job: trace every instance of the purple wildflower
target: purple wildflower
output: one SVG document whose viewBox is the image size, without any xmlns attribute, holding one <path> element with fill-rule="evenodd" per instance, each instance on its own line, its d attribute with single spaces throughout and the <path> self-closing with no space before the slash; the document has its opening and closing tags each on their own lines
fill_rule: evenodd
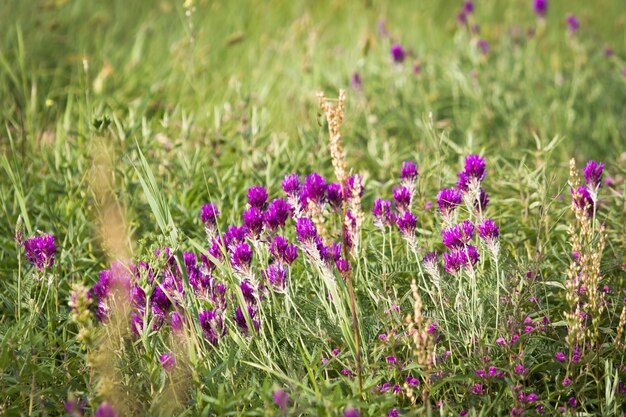
<svg viewBox="0 0 626 417">
<path fill-rule="evenodd" d="M 64 403 L 65 409 L 67 413 L 73 417 L 82 417 L 84 413 L 86 404 L 86 400 L 80 401 L 81 400 L 71 395 Z"/>
<path fill-rule="evenodd" d="M 467 15 L 462 9 L 457 15 L 457 21 L 459 25 L 463 26 L 467 24 Z"/>
<path fill-rule="evenodd" d="M 358 409 L 356 408 L 349 407 L 344 410 L 344 417 L 360 417 L 360 413 Z"/>
<path fill-rule="evenodd" d="M 174 368 L 175 366 L 175 359 L 174 354 L 170 353 L 167 353 L 162 355 L 158 358 L 164 370 L 170 370 Z"/>
<path fill-rule="evenodd" d="M 494 240 L 498 238 L 499 234 L 499 226 L 497 226 L 493 220 L 489 219 L 485 219 L 483 222 L 478 225 L 479 234 L 480 238 L 486 241 Z"/>
<path fill-rule="evenodd" d="M 572 14 L 572 15 L 567 16 L 566 21 L 570 34 L 574 35 L 579 29 L 580 25 L 578 20 L 576 16 Z"/>
<path fill-rule="evenodd" d="M 406 211 L 403 215 L 397 218 L 397 224 L 400 231 L 406 238 L 412 236 L 416 227 L 416 223 L 417 219 L 415 215 L 408 211 Z"/>
<path fill-rule="evenodd" d="M 264 216 L 260 209 L 251 205 L 243 214 L 244 227 L 248 230 L 250 237 L 254 239 L 258 239 L 263 229 L 264 220 Z"/>
<path fill-rule="evenodd" d="M 563 385 L 565 386 L 569 386 L 572 382 L 571 378 L 565 377 L 562 382 Z"/>
<path fill-rule="evenodd" d="M 545 17 L 545 16 L 547 12 L 548 4 L 548 0 L 534 0 L 534 4 L 533 8 L 536 15 L 541 18 Z"/>
<path fill-rule="evenodd" d="M 568 400 L 568 402 L 569 406 L 573 408 L 576 407 L 577 403 L 577 401 L 575 397 L 570 397 Z"/>
<path fill-rule="evenodd" d="M 55 237 L 51 234 L 46 234 L 48 235 L 35 236 L 28 239 L 24 242 L 24 246 L 27 260 L 42 272 L 54 264 L 54 256 L 57 248 L 55 245 Z"/>
<path fill-rule="evenodd" d="M 248 189 L 248 203 L 251 207 L 255 207 L 260 210 L 264 210 L 267 204 L 268 194 L 266 188 L 261 186 L 256 186 Z"/>
<path fill-rule="evenodd" d="M 243 311 L 240 306 L 237 306 L 234 319 L 237 325 L 242 333 L 247 335 L 249 333 L 249 329 L 246 318 Z M 257 312 L 253 307 L 248 305 L 247 308 L 247 315 L 257 332 L 260 328 L 260 321 L 257 319 L 255 319 Z"/>
<path fill-rule="evenodd" d="M 388 355 L 386 359 L 388 363 L 396 363 L 398 362 L 396 357 L 392 355 Z"/>
<path fill-rule="evenodd" d="M 401 179 L 406 188 L 412 188 L 417 180 L 418 174 L 417 166 L 411 161 L 404 161 L 402 164 L 401 175 Z"/>
<path fill-rule="evenodd" d="M 227 249 L 231 249 L 235 245 L 239 244 L 244 243 L 246 238 L 248 235 L 248 229 L 244 226 L 239 227 L 237 226 L 228 226 L 228 230 L 224 233 L 223 240 Z M 212 256 L 214 254 L 210 252 Z M 217 257 L 217 255 L 216 258 L 221 259 Z"/>
<path fill-rule="evenodd" d="M 464 4 L 463 11 L 468 14 L 471 14 L 474 10 L 474 5 L 473 1 L 465 1 Z"/>
<path fill-rule="evenodd" d="M 440 212 L 444 218 L 449 218 L 452 213 L 458 205 L 460 205 L 462 201 L 462 197 L 461 193 L 458 189 L 454 188 L 446 189 L 448 188 L 444 188 L 437 194 L 437 203 L 439 207 Z"/>
<path fill-rule="evenodd" d="M 482 395 L 483 393 L 483 388 L 481 384 L 479 383 L 477 383 L 472 387 L 471 391 L 476 395 Z"/>
<path fill-rule="evenodd" d="M 299 176 L 296 174 L 291 174 L 286 176 L 282 182 L 282 186 L 284 191 L 288 196 L 295 197 L 300 193 L 301 189 L 301 184 Z"/>
<path fill-rule="evenodd" d="M 267 279 L 272 286 L 273 290 L 278 293 L 283 293 L 286 291 L 287 283 L 287 269 L 283 265 L 277 264 L 273 264 L 269 266 L 265 272 L 265 275 Z"/>
<path fill-rule="evenodd" d="M 341 211 L 343 202 L 343 193 L 341 185 L 337 183 L 328 184 L 327 191 L 327 197 L 330 207 L 336 212 Z"/>
<path fill-rule="evenodd" d="M 390 409 L 388 412 L 388 417 L 398 417 L 399 415 L 399 410 L 395 409 Z"/>
<path fill-rule="evenodd" d="M 470 242 L 474 235 L 474 225 L 468 220 L 466 220 L 460 224 L 451 226 L 443 229 L 442 232 L 442 240 L 445 246 L 446 246 L 450 249 L 454 249 L 461 248 Z"/>
<path fill-rule="evenodd" d="M 283 389 L 279 389 L 273 392 L 273 397 L 274 401 L 278 407 L 282 410 L 285 410 L 287 406 L 289 400 L 289 396 L 287 392 Z"/>
<path fill-rule="evenodd" d="M 591 159 L 583 170 L 585 180 L 591 189 L 599 189 L 602 183 L 602 178 L 604 163 L 598 163 L 592 160 Z"/>
<path fill-rule="evenodd" d="M 406 382 L 408 385 L 415 386 L 420 384 L 420 382 L 417 378 L 411 377 L 410 376 L 406 378 Z"/>
<path fill-rule="evenodd" d="M 410 209 L 411 201 L 411 192 L 408 187 L 402 186 L 394 188 L 393 192 L 395 204 L 396 207 L 400 213 L 404 213 Z"/>
<path fill-rule="evenodd" d="M 287 220 L 290 214 L 290 205 L 283 199 L 277 198 L 272 201 L 269 205 L 267 210 L 264 215 L 265 219 L 265 223 L 269 230 L 274 231 L 279 228 L 284 227 Z"/>
<path fill-rule="evenodd" d="M 326 191 L 327 187 L 325 178 L 314 172 L 307 177 L 301 191 L 301 199 L 306 209 L 310 202 L 320 210 L 326 198 Z"/>
<path fill-rule="evenodd" d="M 384 229 L 384 226 L 392 226 L 395 222 L 395 215 L 391 211 L 391 203 L 390 201 L 377 198 L 374 203 L 374 206 L 372 210 L 372 214 L 374 215 L 374 222 L 375 226 L 382 230 Z"/>
<path fill-rule="evenodd" d="M 485 179 L 486 173 L 486 160 L 478 155 L 468 155 L 465 159 L 465 168 L 464 173 L 468 176 L 470 180 L 474 179 L 480 182 Z"/>
<path fill-rule="evenodd" d="M 296 219 L 296 226 L 297 238 L 302 244 L 307 245 L 316 244 L 317 232 L 313 221 L 308 218 L 304 217 Z"/>
<path fill-rule="evenodd" d="M 248 275 L 250 271 L 250 267 L 252 260 L 252 251 L 250 247 L 247 243 L 241 243 L 232 247 L 230 253 L 230 257 L 232 268 L 244 275 Z"/>
<path fill-rule="evenodd" d="M 256 305 L 257 301 L 257 297 L 255 294 L 255 288 L 250 282 L 246 281 L 242 281 L 239 286 L 243 297 L 247 305 L 251 305 L 252 306 Z"/>
<path fill-rule="evenodd" d="M 281 236 L 275 236 L 271 244 L 270 248 L 270 252 L 275 258 L 279 262 L 284 264 L 289 265 L 298 257 L 296 245 L 289 243 L 287 239 Z"/>
<path fill-rule="evenodd" d="M 588 217 L 592 217 L 595 211 L 595 205 L 591 195 L 588 188 L 584 186 L 579 186 L 577 190 L 572 189 L 570 190 L 573 197 L 573 201 L 576 206 L 580 208 L 585 209 Z"/>
<path fill-rule="evenodd" d="M 352 74 L 351 79 L 351 85 L 354 90 L 359 91 L 362 89 L 362 80 L 360 74 L 356 72 Z"/>
<path fill-rule="evenodd" d="M 403 62 L 406 58 L 406 54 L 404 49 L 401 45 L 397 44 L 393 44 L 390 51 L 394 63 L 398 64 Z"/>
<path fill-rule="evenodd" d="M 212 345 L 216 345 L 221 337 L 223 337 L 226 333 L 226 326 L 223 322 L 220 310 L 216 308 L 217 309 L 199 312 L 199 319 L 201 327 L 205 336 Z"/>
<path fill-rule="evenodd" d="M 118 417 L 119 414 L 115 410 L 112 405 L 107 402 L 103 402 L 98 408 L 95 414 L 95 417 Z"/>
<path fill-rule="evenodd" d="M 489 42 L 484 39 L 480 39 L 478 42 L 478 47 L 484 55 L 488 54 L 489 52 Z"/>
<path fill-rule="evenodd" d="M 217 219 L 221 214 L 216 205 L 212 203 L 207 203 L 202 206 L 200 211 L 199 216 L 202 222 L 205 226 L 209 228 L 214 229 L 217 223 Z"/>
<path fill-rule="evenodd" d="M 478 198 L 475 199 L 474 204 L 474 209 L 475 213 L 480 214 L 485 210 L 489 202 L 489 198 L 487 193 L 486 192 L 483 188 L 481 188 L 479 193 Z"/>
<path fill-rule="evenodd" d="M 555 355 L 555 359 L 560 362 L 563 362 L 566 358 L 564 353 L 562 352 L 556 352 Z"/>
</svg>

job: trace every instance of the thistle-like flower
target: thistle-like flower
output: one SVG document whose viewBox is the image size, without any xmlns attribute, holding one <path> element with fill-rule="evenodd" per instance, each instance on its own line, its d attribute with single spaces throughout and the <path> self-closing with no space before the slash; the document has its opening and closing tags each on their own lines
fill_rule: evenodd
<svg viewBox="0 0 626 417">
<path fill-rule="evenodd" d="M 390 52 L 394 63 L 398 64 L 402 63 L 405 59 L 406 57 L 406 53 L 404 49 L 401 45 L 397 44 L 393 44 L 390 50 Z"/>
<path fill-rule="evenodd" d="M 598 163 L 592 160 L 590 160 L 586 166 L 582 171 L 584 175 L 585 180 L 588 186 L 590 196 L 595 204 L 598 200 L 598 192 L 602 184 L 602 178 L 604 163 Z"/>
<path fill-rule="evenodd" d="M 256 186 L 248 189 L 248 203 L 251 207 L 255 207 L 261 210 L 265 210 L 267 205 L 268 193 L 265 187 L 260 186 Z"/>
<path fill-rule="evenodd" d="M 327 198 L 330 206 L 333 211 L 338 212 L 342 211 L 343 199 L 343 193 L 341 185 L 337 183 L 328 184 L 327 191 Z"/>
<path fill-rule="evenodd" d="M 580 186 L 576 189 L 570 189 L 573 199 L 574 204 L 578 207 L 584 210 L 586 214 L 589 218 L 593 217 L 596 210 L 596 206 L 595 202 L 592 197 L 588 188 L 584 186 Z"/>
<path fill-rule="evenodd" d="M 405 161 L 402 163 L 401 176 L 401 180 L 403 185 L 410 190 L 412 194 L 415 192 L 415 188 L 418 176 L 418 170 L 416 164 L 411 161 Z"/>
<path fill-rule="evenodd" d="M 407 211 L 402 215 L 397 218 L 397 224 L 399 229 L 401 233 L 409 242 L 413 247 L 415 243 L 415 237 L 414 233 L 416 226 L 417 219 L 415 215 L 408 211 Z"/>
<path fill-rule="evenodd" d="M 326 194 L 327 186 L 325 178 L 314 172 L 307 177 L 301 191 L 300 198 L 305 209 L 312 207 L 315 213 L 320 213 L 326 200 Z"/>
<path fill-rule="evenodd" d="M 534 0 L 534 3 L 533 8 L 536 15 L 541 18 L 544 18 L 547 12 L 548 4 L 548 0 Z"/>
<path fill-rule="evenodd" d="M 573 35 L 579 30 L 580 25 L 578 20 L 576 16 L 572 14 L 573 15 L 568 15 L 566 19 L 566 23 L 570 34 Z"/>
<path fill-rule="evenodd" d="M 45 235 L 35 236 L 28 239 L 24 242 L 25 253 L 28 261 L 34 266 L 42 272 L 54 265 L 54 256 L 57 248 L 55 244 L 55 237 L 51 234 L 47 234 Z"/>
<path fill-rule="evenodd" d="M 372 213 L 374 217 L 374 225 L 382 231 L 384 231 L 385 226 L 393 226 L 396 222 L 396 216 L 391 211 L 391 202 L 383 199 L 377 198 L 374 203 L 374 206 L 372 210 Z"/>
<path fill-rule="evenodd" d="M 242 278 L 252 278 L 251 275 L 252 250 L 248 244 L 244 242 L 245 243 L 240 243 L 233 246 L 230 251 L 230 258 L 231 264 L 234 270 L 239 273 Z"/>
<path fill-rule="evenodd" d="M 288 240 L 282 236 L 275 236 L 271 244 L 270 248 L 270 252 L 278 262 L 285 265 L 289 265 L 296 259 L 298 255 L 297 250 L 297 246 L 293 244 L 290 244 Z"/>
<path fill-rule="evenodd" d="M 281 293 L 285 293 L 287 288 L 287 268 L 280 264 L 272 264 L 263 272 L 267 280 L 271 285 L 274 292 Z"/>
<path fill-rule="evenodd" d="M 393 192 L 396 209 L 402 214 L 410 210 L 411 204 L 411 192 L 408 188 L 403 186 L 399 186 L 394 188 Z"/>
<path fill-rule="evenodd" d="M 452 224 L 452 216 L 454 211 L 463 201 L 461 193 L 458 189 L 454 188 L 444 188 L 437 194 L 437 202 L 439 209 L 439 211 L 445 223 Z"/>
<path fill-rule="evenodd" d="M 217 233 L 217 219 L 220 215 L 220 212 L 215 204 L 211 203 L 207 203 L 202 206 L 200 211 L 199 216 L 201 220 L 205 227 L 206 233 L 210 241 Z"/>
<path fill-rule="evenodd" d="M 279 228 L 283 228 L 286 222 L 289 217 L 291 208 L 289 204 L 283 199 L 277 198 L 272 201 L 269 205 L 267 210 L 264 215 L 265 219 L 265 224 L 270 231 L 275 232 Z"/>
<path fill-rule="evenodd" d="M 227 328 L 223 320 L 221 311 L 217 308 L 213 310 L 203 311 L 199 313 L 199 321 L 204 335 L 212 345 L 216 345 L 221 337 L 225 336 Z"/>
<path fill-rule="evenodd" d="M 243 217 L 244 225 L 248 232 L 249 237 L 254 240 L 258 240 L 263 230 L 264 220 L 264 215 L 258 207 L 251 206 L 244 212 Z"/>
<path fill-rule="evenodd" d="M 257 312 L 252 306 L 248 305 L 245 314 L 240 305 L 236 307 L 234 320 L 241 332 L 245 335 L 249 335 L 249 329 L 247 321 L 247 317 L 251 322 L 257 332 L 260 328 L 260 322 L 257 318 L 256 320 Z"/>
<path fill-rule="evenodd" d="M 465 220 L 460 224 L 451 226 L 443 229 L 442 232 L 442 240 L 445 246 L 452 250 L 464 247 L 464 246 L 470 242 L 474 235 L 474 226 L 469 220 Z"/>
<path fill-rule="evenodd" d="M 492 219 L 486 219 L 478 225 L 479 233 L 480 238 L 484 241 L 487 247 L 491 253 L 493 258 L 496 259 L 499 253 L 499 225 L 498 227 Z"/>
</svg>

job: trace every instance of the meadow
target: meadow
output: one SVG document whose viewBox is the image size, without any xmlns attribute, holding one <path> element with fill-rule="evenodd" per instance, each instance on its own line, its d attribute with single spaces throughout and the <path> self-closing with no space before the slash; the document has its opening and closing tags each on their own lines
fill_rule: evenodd
<svg viewBox="0 0 626 417">
<path fill-rule="evenodd" d="M 626 415 L 626 7 L 622 0 L 398 1 L 261 1 L 157 0 L 151 1 L 5 0 L 0 11 L 0 366 L 0 416 L 445 416 Z"/>
</svg>

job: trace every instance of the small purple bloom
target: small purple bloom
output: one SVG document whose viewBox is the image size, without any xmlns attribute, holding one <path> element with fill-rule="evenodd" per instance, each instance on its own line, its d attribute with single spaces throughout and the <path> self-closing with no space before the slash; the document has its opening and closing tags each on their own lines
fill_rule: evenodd
<svg viewBox="0 0 626 417">
<path fill-rule="evenodd" d="M 533 8 L 536 15 L 541 18 L 545 17 L 545 16 L 547 12 L 548 4 L 548 0 L 534 0 L 534 6 Z"/>
<path fill-rule="evenodd" d="M 228 226 L 227 230 L 224 234 L 223 239 L 227 249 L 231 249 L 233 245 L 244 243 L 246 238 L 248 235 L 248 229 L 244 226 L 239 227 L 237 226 Z M 220 257 L 215 256 L 214 254 L 210 252 L 214 256 L 219 259 Z"/>
<path fill-rule="evenodd" d="M 103 402 L 98 408 L 95 414 L 95 417 L 118 417 L 118 413 L 115 410 L 112 405 L 107 402 Z"/>
<path fill-rule="evenodd" d="M 266 276 L 274 291 L 280 293 L 285 293 L 287 286 L 287 268 L 279 264 L 271 264 L 265 272 L 265 276 Z"/>
<path fill-rule="evenodd" d="M 357 72 L 356 72 L 352 74 L 351 81 L 351 85 L 354 90 L 360 91 L 362 88 L 362 80 L 360 74 Z"/>
<path fill-rule="evenodd" d="M 555 359 L 560 362 L 563 362 L 566 358 L 564 353 L 562 352 L 556 352 L 555 355 Z"/>
<path fill-rule="evenodd" d="M 171 353 L 167 353 L 162 355 L 158 358 L 164 370 L 170 370 L 174 368 L 175 366 L 175 358 L 173 354 Z"/>
<path fill-rule="evenodd" d="M 402 63 L 405 59 L 406 58 L 406 54 L 404 49 L 401 45 L 397 44 L 393 44 L 390 51 L 393 61 L 397 64 Z"/>
<path fill-rule="evenodd" d="M 486 374 L 484 370 L 480 369 L 475 371 L 476 375 L 482 378 L 484 378 Z"/>
<path fill-rule="evenodd" d="M 360 417 L 360 413 L 358 409 L 350 407 L 351 408 L 346 408 L 343 415 L 345 416 L 343 417 Z"/>
<path fill-rule="evenodd" d="M 208 226 L 215 226 L 217 222 L 217 218 L 220 216 L 220 212 L 215 204 L 211 203 L 205 203 L 201 208 L 199 215 L 200 218 L 203 223 Z"/>
<path fill-rule="evenodd" d="M 343 193 L 341 185 L 337 183 L 328 184 L 327 191 L 327 196 L 328 202 L 331 208 L 336 212 L 341 211 L 343 202 Z"/>
<path fill-rule="evenodd" d="M 240 272 L 245 274 L 249 272 L 250 267 L 252 260 L 252 251 L 248 243 L 242 243 L 236 245 L 232 247 L 230 255 L 231 260 L 231 264 L 236 271 Z"/>
<path fill-rule="evenodd" d="M 468 155 L 465 159 L 465 168 L 464 172 L 470 179 L 474 179 L 480 181 L 484 180 L 486 173 L 486 160 L 478 155 Z"/>
<path fill-rule="evenodd" d="M 407 210 L 402 216 L 397 218 L 397 224 L 400 231 L 403 235 L 407 237 L 412 236 L 416 227 L 417 217 Z"/>
<path fill-rule="evenodd" d="M 591 159 L 583 170 L 585 180 L 591 189 L 599 189 L 602 183 L 602 178 L 604 163 L 598 163 L 592 160 Z"/>
<path fill-rule="evenodd" d="M 308 207 L 309 202 L 311 202 L 320 209 L 326 198 L 326 189 L 327 191 L 326 179 L 317 173 L 315 172 L 307 177 L 301 191 L 300 197 L 304 205 L 305 209 Z"/>
<path fill-rule="evenodd" d="M 577 403 L 577 401 L 575 397 L 570 397 L 568 400 L 568 402 L 569 406 L 573 408 L 576 407 Z"/>
<path fill-rule="evenodd" d="M 483 391 L 483 388 L 481 384 L 477 383 L 472 387 L 471 391 L 476 395 L 482 395 Z"/>
<path fill-rule="evenodd" d="M 249 328 L 247 323 L 246 316 L 240 306 L 236 307 L 234 320 L 241 332 L 246 336 L 249 332 Z M 254 317 L 257 317 L 257 312 L 252 306 L 248 305 L 247 308 L 247 315 L 257 332 L 260 328 L 260 321 Z"/>
<path fill-rule="evenodd" d="M 391 203 L 390 201 L 377 198 L 374 203 L 374 206 L 372 210 L 372 214 L 374 215 L 374 222 L 375 226 L 382 230 L 386 226 L 392 226 L 395 222 L 395 215 L 391 211 Z"/>
<path fill-rule="evenodd" d="M 451 249 L 455 249 L 462 248 L 471 241 L 474 235 L 474 225 L 468 220 L 466 220 L 460 224 L 451 226 L 443 229 L 442 232 L 442 240 L 445 246 Z"/>
<path fill-rule="evenodd" d="M 446 189 L 448 188 L 444 188 L 437 194 L 437 204 L 438 204 L 440 213 L 445 216 L 449 216 L 455 209 L 456 207 L 462 203 L 462 197 L 461 193 L 458 189 L 454 188 Z"/>
<path fill-rule="evenodd" d="M 409 210 L 411 203 L 411 192 L 408 187 L 402 186 L 394 188 L 393 193 L 394 197 L 395 205 L 399 212 L 402 213 Z"/>
<path fill-rule="evenodd" d="M 578 20 L 576 16 L 572 14 L 572 15 L 567 16 L 566 21 L 570 34 L 575 34 L 579 29 L 580 25 Z"/>
<path fill-rule="evenodd" d="M 396 409 L 392 409 L 388 411 L 388 417 L 398 417 L 399 415 L 399 411 Z"/>
<path fill-rule="evenodd" d="M 420 383 L 418 379 L 413 377 L 408 377 L 406 378 L 406 382 L 408 385 L 415 386 L 420 384 Z"/>
<path fill-rule="evenodd" d="M 569 386 L 571 384 L 572 380 L 570 378 L 566 377 L 565 377 L 562 382 L 563 385 L 565 386 Z"/>
<path fill-rule="evenodd" d="M 256 186 L 248 189 L 248 202 L 251 207 L 255 207 L 263 211 L 266 207 L 268 195 L 266 188 L 261 186 Z"/>
<path fill-rule="evenodd" d="M 287 392 L 283 389 L 279 389 L 273 392 L 273 397 L 274 401 L 278 407 L 282 410 L 285 410 L 288 404 L 289 398 L 289 396 Z"/>
<path fill-rule="evenodd" d="M 388 363 L 397 363 L 397 358 L 395 356 L 391 355 L 388 355 L 386 359 Z"/>
<path fill-rule="evenodd" d="M 478 42 L 478 47 L 484 55 L 488 54 L 489 52 L 489 42 L 484 39 L 480 39 Z"/>
<path fill-rule="evenodd" d="M 27 260 L 34 266 L 41 271 L 43 271 L 51 267 L 54 263 L 54 256 L 57 248 L 55 244 L 55 238 L 51 233 L 46 235 L 36 236 L 28 239 L 24 242 L 24 246 Z"/>
<path fill-rule="evenodd" d="M 474 11 L 474 5 L 473 1 L 465 1 L 464 5 L 463 10 L 465 13 L 470 14 Z"/>
<path fill-rule="evenodd" d="M 318 235 L 313 221 L 305 217 L 296 219 L 296 229 L 298 241 L 304 244 L 315 244 L 316 239 Z"/>
<path fill-rule="evenodd" d="M 477 213 L 483 213 L 486 208 L 489 202 L 489 198 L 487 193 L 486 192 L 482 187 L 478 196 L 478 197 L 474 202 L 474 211 Z"/>
<path fill-rule="evenodd" d="M 282 183 L 283 191 L 288 195 L 294 197 L 300 193 L 301 189 L 301 184 L 299 176 L 296 174 L 290 174 L 285 177 Z"/>
<path fill-rule="evenodd" d="M 588 188 L 584 186 L 579 186 L 577 190 L 572 189 L 570 190 L 573 197 L 574 204 L 578 207 L 585 209 L 588 217 L 593 217 L 595 210 L 595 205 Z"/>
<path fill-rule="evenodd" d="M 226 334 L 226 327 L 223 321 L 220 310 L 216 308 L 215 310 L 203 311 L 199 313 L 199 320 L 203 333 L 208 340 L 212 345 L 216 345 L 218 342 L 218 340 Z"/>
<path fill-rule="evenodd" d="M 405 161 L 402 163 L 401 174 L 401 179 L 403 183 L 414 184 L 419 174 L 418 173 L 417 166 L 411 161 Z"/>
<path fill-rule="evenodd" d="M 489 219 L 485 219 L 482 223 L 478 225 L 479 233 L 480 238 L 485 241 L 494 240 L 498 238 L 499 234 L 499 226 L 497 226 L 493 220 Z"/>
<path fill-rule="evenodd" d="M 286 222 L 289 217 L 290 213 L 290 206 L 284 199 L 278 198 L 272 201 L 269 205 L 267 210 L 264 215 L 265 224 L 266 224 L 269 230 L 274 231 L 279 228 L 284 227 Z"/>
<path fill-rule="evenodd" d="M 264 220 L 264 216 L 260 209 L 251 205 L 243 214 L 243 219 L 245 228 L 247 229 L 251 238 L 258 239 L 263 229 Z"/>
<path fill-rule="evenodd" d="M 297 258 L 298 254 L 296 245 L 289 243 L 287 239 L 282 236 L 275 236 L 271 244 L 270 248 L 270 252 L 275 258 L 279 262 L 284 264 L 289 265 Z"/>
<path fill-rule="evenodd" d="M 493 366 L 491 367 L 489 367 L 488 372 L 489 375 L 492 376 L 496 375 L 497 373 L 497 368 Z"/>
</svg>

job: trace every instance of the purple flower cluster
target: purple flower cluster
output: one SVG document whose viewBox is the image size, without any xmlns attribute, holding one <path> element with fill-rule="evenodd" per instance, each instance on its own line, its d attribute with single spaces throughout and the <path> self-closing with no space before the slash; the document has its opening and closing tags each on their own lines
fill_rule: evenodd
<svg viewBox="0 0 626 417">
<path fill-rule="evenodd" d="M 448 188 L 450 189 L 444 187 L 437 195 L 437 202 L 439 209 L 440 213 L 444 219 L 451 219 L 451 217 L 456 208 L 462 203 L 462 195 L 459 189 L 455 188 Z"/>
<path fill-rule="evenodd" d="M 575 15 L 571 14 L 566 17 L 566 23 L 570 34 L 573 35 L 577 33 L 580 27 L 580 23 Z"/>
<path fill-rule="evenodd" d="M 403 47 L 399 44 L 393 44 L 391 47 L 390 51 L 393 62 L 397 64 L 403 63 L 406 57 L 406 53 Z"/>
<path fill-rule="evenodd" d="M 55 237 L 51 234 L 36 236 L 27 239 L 24 243 L 24 247 L 27 260 L 35 267 L 42 272 L 51 267 L 54 263 L 54 256 L 57 248 L 55 244 Z"/>
<path fill-rule="evenodd" d="M 393 189 L 393 193 L 395 212 L 392 208 L 390 201 L 378 198 L 375 201 L 372 211 L 374 218 L 374 225 L 378 228 L 383 231 L 386 226 L 391 226 L 396 225 L 403 236 L 413 244 L 415 243 L 414 234 L 417 224 L 417 217 L 411 211 L 413 196 L 415 191 L 417 179 L 419 174 L 415 163 L 411 161 L 404 161 L 402 165 L 400 178 L 403 185 L 398 186 Z"/>
<path fill-rule="evenodd" d="M 471 15 L 474 11 L 474 3 L 471 1 L 465 1 L 462 8 L 461 9 L 458 13 L 457 15 L 457 19 L 458 23 L 462 25 L 466 25 L 467 23 L 468 16 Z"/>
<path fill-rule="evenodd" d="M 468 244 L 466 247 L 453 250 L 444 254 L 445 268 L 446 271 L 451 274 L 457 274 L 462 268 L 471 269 L 475 265 L 479 258 L 479 254 L 474 246 Z"/>
<path fill-rule="evenodd" d="M 548 0 L 534 0 L 533 7 L 533 9 L 536 15 L 541 18 L 544 18 L 547 12 L 548 6 Z"/>
<path fill-rule="evenodd" d="M 570 189 L 573 199 L 573 203 L 578 207 L 584 210 L 588 217 L 592 217 L 597 209 L 598 195 L 599 190 L 602 184 L 602 179 L 604 164 L 590 160 L 582 171 L 587 186 L 580 186 L 576 189 Z"/>
</svg>

